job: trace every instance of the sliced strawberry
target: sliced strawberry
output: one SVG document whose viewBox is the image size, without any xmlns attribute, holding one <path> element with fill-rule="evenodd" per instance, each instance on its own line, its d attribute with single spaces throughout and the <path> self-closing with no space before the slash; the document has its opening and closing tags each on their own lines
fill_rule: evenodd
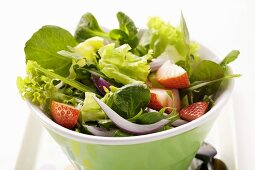
<svg viewBox="0 0 255 170">
<path fill-rule="evenodd" d="M 167 61 L 159 68 L 156 74 L 156 78 L 158 82 L 162 85 L 167 88 L 174 89 L 185 88 L 189 87 L 189 80 L 187 72 L 181 67 L 177 65 L 173 64 L 169 61 Z"/>
<path fill-rule="evenodd" d="M 185 120 L 190 121 L 194 120 L 205 114 L 208 108 L 208 103 L 206 102 L 197 102 L 195 103 L 194 103 L 182 109 L 181 110 L 179 113 L 181 118 Z"/>
<path fill-rule="evenodd" d="M 80 112 L 80 111 L 72 106 L 61 103 L 54 101 L 53 102 L 52 100 L 50 109 L 53 120 L 58 124 L 69 129 L 73 129 L 76 124 L 77 123 Z"/>
<path fill-rule="evenodd" d="M 149 106 L 150 107 L 158 111 L 163 108 L 166 107 L 170 107 L 166 109 L 169 114 L 175 107 L 178 111 L 180 108 L 180 100 L 179 93 L 177 89 L 168 90 L 164 89 L 160 89 L 154 88 L 150 90 L 151 94 Z"/>
</svg>

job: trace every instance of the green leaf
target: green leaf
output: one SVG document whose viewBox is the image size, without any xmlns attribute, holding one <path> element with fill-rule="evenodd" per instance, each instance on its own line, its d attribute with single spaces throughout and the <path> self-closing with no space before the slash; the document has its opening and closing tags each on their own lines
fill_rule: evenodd
<svg viewBox="0 0 255 170">
<path fill-rule="evenodd" d="M 137 32 L 137 29 L 133 21 L 132 20 L 132 19 L 122 12 L 118 12 L 117 15 L 118 20 L 119 22 L 119 26 L 121 30 L 125 32 L 125 33 L 131 37 L 136 36 Z"/>
<path fill-rule="evenodd" d="M 117 129 L 114 133 L 114 137 L 123 137 L 134 136 L 132 134 L 128 134 L 128 133 L 118 130 Z"/>
<path fill-rule="evenodd" d="M 36 62 L 31 61 L 27 61 L 27 76 L 23 79 L 20 77 L 17 78 L 17 86 L 22 97 L 22 98 L 27 100 L 39 106 L 45 111 L 48 112 L 49 110 L 49 106 L 48 106 L 51 99 L 64 103 L 74 105 L 81 102 L 79 99 L 72 95 L 61 89 L 61 90 L 57 88 L 54 82 L 55 80 L 56 82 L 55 77 L 50 74 L 47 73 L 49 72 L 53 73 L 49 70 L 45 71 L 45 70 L 41 71 L 41 69 Z"/>
<path fill-rule="evenodd" d="M 128 44 L 132 47 L 132 51 L 136 49 L 135 48 L 138 44 L 138 39 L 137 34 L 138 32 L 136 27 L 132 19 L 122 12 L 118 12 L 117 15 L 117 16 L 119 23 L 119 28 L 121 29 L 116 29 L 111 31 L 110 33 L 110 37 L 114 39 L 119 41 L 120 45 L 127 44 Z"/>
<path fill-rule="evenodd" d="M 224 80 L 235 78 L 242 76 L 239 74 L 234 74 L 232 75 L 228 75 L 221 78 L 209 81 L 202 81 L 194 82 L 194 83 L 190 85 L 190 87 L 185 90 L 187 90 L 191 91 L 196 90 L 205 86 L 207 86 L 211 84 L 220 82 Z"/>
<path fill-rule="evenodd" d="M 190 41 L 189 32 L 187 27 L 186 22 L 184 18 L 183 13 L 181 13 L 181 19 L 180 23 L 181 31 L 183 35 L 184 42 L 186 46 L 187 50 L 187 56 L 189 56 L 189 47 Z"/>
<path fill-rule="evenodd" d="M 128 35 L 123 31 L 119 29 L 114 29 L 112 30 L 111 30 L 109 34 L 111 39 L 115 40 L 128 39 Z"/>
<path fill-rule="evenodd" d="M 222 67 L 226 67 L 227 65 L 235 60 L 236 60 L 240 53 L 238 50 L 232 50 L 223 60 L 220 64 Z"/>
<path fill-rule="evenodd" d="M 99 25 L 95 17 L 90 13 L 85 13 L 81 18 L 75 32 L 74 38 L 75 36 L 76 41 L 81 42 L 82 42 L 89 38 L 96 36 L 102 37 L 109 38 L 109 35 L 105 32 L 103 30 Z"/>
<path fill-rule="evenodd" d="M 59 55 L 57 52 L 61 50 L 68 50 L 67 46 L 72 46 L 72 47 L 76 45 L 75 39 L 73 37 L 68 31 L 62 28 L 56 26 L 52 26 L 48 25 L 43 27 L 33 34 L 33 35 L 26 43 L 25 47 L 26 61 L 30 60 L 35 61 L 40 65 L 45 68 L 54 70 L 54 72 L 62 76 L 68 76 L 69 72 L 69 69 L 72 63 L 72 59 Z"/>
<path fill-rule="evenodd" d="M 110 95 L 106 102 L 107 105 L 109 106 L 120 115 L 123 117 L 128 119 L 133 117 L 141 111 L 141 109 L 144 110 L 147 106 L 150 100 L 150 91 L 148 87 L 144 84 L 140 83 L 132 83 L 134 84 L 129 84 L 117 89 L 117 91 L 116 91 Z"/>
<path fill-rule="evenodd" d="M 173 109 L 171 113 L 166 116 L 165 115 L 166 119 L 170 120 L 170 122 L 174 122 L 175 120 L 180 119 L 179 113 L 178 113 L 176 109 Z"/>
<path fill-rule="evenodd" d="M 96 53 L 100 48 L 104 46 L 104 39 L 100 37 L 93 37 L 88 39 L 83 42 L 79 43 L 78 45 L 73 48 L 75 53 L 79 54 L 81 56 L 85 59 L 85 64 L 89 65 L 93 65 L 97 66 L 97 57 Z"/>
<path fill-rule="evenodd" d="M 195 82 L 196 81 L 209 81 L 214 80 L 220 78 L 222 78 L 224 76 L 224 72 L 221 66 L 218 64 L 212 61 L 208 60 L 202 60 L 194 69 L 193 67 L 193 72 L 190 78 L 191 83 Z"/>
<path fill-rule="evenodd" d="M 86 85 L 79 83 L 79 82 L 72 79 L 69 79 L 61 76 L 40 66 L 35 62 L 31 62 L 32 66 L 37 69 L 46 75 L 52 78 L 60 80 L 69 85 L 83 92 L 95 92 L 94 89 L 91 88 L 86 86 Z"/>
<path fill-rule="evenodd" d="M 185 59 L 187 52 L 186 45 L 184 41 L 184 36 L 182 32 L 177 28 L 174 27 L 170 24 L 163 21 L 158 17 L 151 17 L 148 22 L 148 25 L 149 31 L 153 34 L 151 40 L 150 46 L 153 50 L 156 57 L 160 55 L 165 49 L 168 45 L 170 45 L 174 46 L 182 58 L 181 58 L 178 60 Z"/>
<path fill-rule="evenodd" d="M 93 121 L 97 121 L 101 119 L 105 119 L 107 117 L 104 112 L 103 112 L 101 108 L 96 102 L 93 97 L 95 94 L 90 92 L 86 92 L 85 94 L 85 98 L 84 103 L 81 109 L 82 121 L 82 122 Z"/>
<path fill-rule="evenodd" d="M 181 31 L 183 35 L 183 40 L 186 47 L 186 52 L 185 67 L 188 72 L 189 72 L 190 68 L 191 61 L 190 54 L 190 43 L 189 32 L 187 27 L 186 22 L 182 13 L 181 14 L 181 18 L 180 25 Z"/>
<path fill-rule="evenodd" d="M 164 115 L 162 113 L 158 112 L 147 112 L 149 113 L 145 113 L 143 114 L 137 118 L 136 122 L 142 124 L 152 124 L 157 122 L 163 119 L 164 119 Z"/>
<path fill-rule="evenodd" d="M 212 61 L 208 60 L 203 60 L 193 68 L 192 67 L 193 71 L 190 77 L 190 81 L 192 85 L 193 83 L 198 82 L 207 82 L 222 78 L 223 76 L 224 78 L 224 71 L 222 67 L 218 64 Z M 198 90 L 194 91 L 191 92 L 194 93 L 190 96 L 193 98 L 189 100 L 191 101 L 192 100 L 194 102 L 199 101 L 203 99 L 204 95 L 208 95 L 208 96 L 216 94 L 220 86 L 221 82 L 222 81 L 218 81 L 212 84 L 211 83 L 204 86 Z"/>
<path fill-rule="evenodd" d="M 120 83 L 125 84 L 133 83 L 138 81 L 142 81 L 145 82 L 150 71 L 150 67 L 148 61 L 151 57 L 151 54 L 149 53 L 143 57 L 139 57 L 135 55 L 128 51 L 132 48 L 129 45 L 125 44 L 119 47 L 115 48 L 115 44 L 112 43 L 105 46 L 99 49 L 99 53 L 101 57 L 99 61 L 99 68 L 101 72 L 105 74 L 108 78 L 111 78 Z"/>
</svg>

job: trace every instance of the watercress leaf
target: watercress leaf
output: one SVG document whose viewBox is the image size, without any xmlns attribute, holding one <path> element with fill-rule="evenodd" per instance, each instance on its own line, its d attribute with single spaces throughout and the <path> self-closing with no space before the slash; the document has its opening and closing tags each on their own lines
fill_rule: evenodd
<svg viewBox="0 0 255 170">
<path fill-rule="evenodd" d="M 44 26 L 36 32 L 33 35 L 26 43 L 25 47 L 26 61 L 30 60 L 35 61 L 40 65 L 45 68 L 54 70 L 54 72 L 62 76 L 68 76 L 69 73 L 69 69 L 72 63 L 72 59 L 70 58 L 64 57 L 57 53 L 59 51 L 64 50 L 68 50 L 68 46 L 72 46 L 72 47 L 76 45 L 76 42 L 73 36 L 66 30 L 62 28 L 56 26 L 46 25 L 48 26 Z"/>
<path fill-rule="evenodd" d="M 75 36 L 76 41 L 81 42 L 82 42 L 87 39 L 92 37 L 97 36 L 102 37 L 109 38 L 109 35 L 105 32 L 103 30 L 99 25 L 95 17 L 90 13 L 85 13 L 81 18 L 75 32 L 74 38 Z"/>
<path fill-rule="evenodd" d="M 222 67 L 226 67 L 226 65 L 227 65 L 237 59 L 237 58 L 240 53 L 238 50 L 232 50 L 222 61 L 220 64 Z"/>
</svg>

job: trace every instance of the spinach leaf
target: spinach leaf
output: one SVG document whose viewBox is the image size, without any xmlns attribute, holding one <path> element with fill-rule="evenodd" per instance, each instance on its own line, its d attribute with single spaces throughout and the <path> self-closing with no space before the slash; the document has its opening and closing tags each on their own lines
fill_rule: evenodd
<svg viewBox="0 0 255 170">
<path fill-rule="evenodd" d="M 96 36 L 102 37 L 109 38 L 109 37 L 108 33 L 104 32 L 102 28 L 99 25 L 95 17 L 90 13 L 85 13 L 81 18 L 75 32 L 75 34 L 74 36 L 77 42 L 82 42 L 89 38 Z"/>
<path fill-rule="evenodd" d="M 150 91 L 148 87 L 144 84 L 140 83 L 131 83 L 133 84 L 129 84 L 117 89 L 114 93 L 111 94 L 106 102 L 108 106 L 109 106 L 121 116 L 128 119 L 133 117 L 141 111 L 141 109 L 144 110 L 147 106 L 150 100 Z"/>
<path fill-rule="evenodd" d="M 69 72 L 69 69 L 72 63 L 72 59 L 59 55 L 57 52 L 61 50 L 67 50 L 67 46 L 72 46 L 72 47 L 76 45 L 75 39 L 73 37 L 68 31 L 62 28 L 55 26 L 47 25 L 38 30 L 26 43 L 25 47 L 26 61 L 31 60 L 35 61 L 41 66 L 47 69 L 52 69 L 56 73 L 62 76 L 68 76 Z"/>
</svg>

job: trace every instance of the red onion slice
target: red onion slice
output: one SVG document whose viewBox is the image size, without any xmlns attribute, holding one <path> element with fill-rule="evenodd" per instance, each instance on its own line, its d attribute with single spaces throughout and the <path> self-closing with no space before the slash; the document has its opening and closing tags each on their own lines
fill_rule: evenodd
<svg viewBox="0 0 255 170">
<path fill-rule="evenodd" d="M 95 126 L 83 125 L 90 133 L 96 136 L 101 136 L 110 137 L 114 136 L 114 131 L 115 133 L 116 129 L 112 129 L 108 130 L 104 128 L 97 127 Z"/>
<path fill-rule="evenodd" d="M 189 122 L 187 121 L 182 119 L 178 119 L 171 123 L 172 126 L 177 127 L 185 124 Z"/>
<path fill-rule="evenodd" d="M 96 75 L 92 74 L 91 73 L 91 78 L 96 87 L 101 93 L 101 94 L 105 95 L 106 93 L 104 89 L 104 87 L 108 89 L 109 91 L 110 89 L 110 83 L 107 82 L 107 81 L 100 77 Z"/>
<path fill-rule="evenodd" d="M 115 125 L 124 131 L 129 132 L 127 133 L 135 134 L 139 135 L 152 133 L 157 131 L 169 123 L 170 121 L 166 119 L 163 119 L 153 124 L 145 125 L 141 125 L 130 122 L 119 115 L 103 102 L 99 99 L 97 97 L 93 96 L 93 97 L 98 104 L 106 114 L 113 122 Z"/>
</svg>

